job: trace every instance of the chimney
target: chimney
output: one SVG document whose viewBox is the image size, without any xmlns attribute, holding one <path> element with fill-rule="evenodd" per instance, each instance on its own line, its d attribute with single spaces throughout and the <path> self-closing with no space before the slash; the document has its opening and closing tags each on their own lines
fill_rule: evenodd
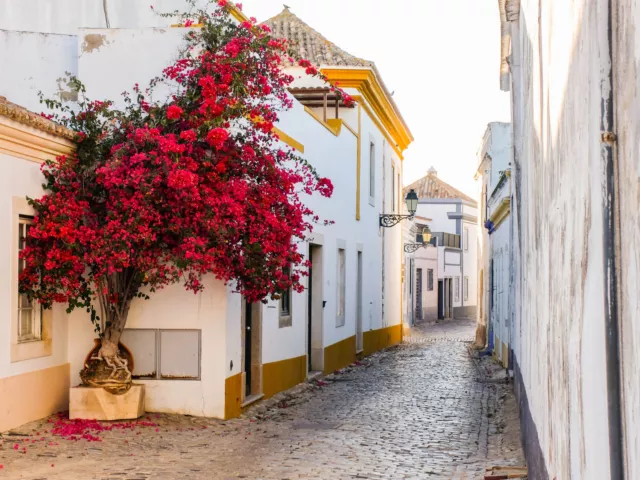
<svg viewBox="0 0 640 480">
<path fill-rule="evenodd" d="M 437 176 L 437 170 L 432 166 L 431 166 L 428 171 L 428 174 L 431 175 Z"/>
</svg>

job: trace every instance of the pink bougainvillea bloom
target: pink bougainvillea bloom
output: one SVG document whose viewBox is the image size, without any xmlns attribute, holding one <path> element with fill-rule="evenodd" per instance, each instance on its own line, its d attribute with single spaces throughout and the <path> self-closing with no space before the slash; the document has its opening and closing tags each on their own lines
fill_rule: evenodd
<svg viewBox="0 0 640 480">
<path fill-rule="evenodd" d="M 207 142 L 213 147 L 217 149 L 221 149 L 224 145 L 229 136 L 228 132 L 222 128 L 213 128 L 207 135 Z"/>
<path fill-rule="evenodd" d="M 166 114 L 168 119 L 173 120 L 179 120 L 184 112 L 183 109 L 178 106 L 174 105 L 172 105 L 167 108 L 167 112 Z"/>
</svg>

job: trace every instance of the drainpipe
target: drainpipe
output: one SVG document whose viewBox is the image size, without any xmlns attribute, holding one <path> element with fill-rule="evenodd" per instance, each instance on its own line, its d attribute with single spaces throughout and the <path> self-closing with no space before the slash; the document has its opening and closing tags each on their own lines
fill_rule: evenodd
<svg viewBox="0 0 640 480">
<path fill-rule="evenodd" d="M 598 5 L 598 20 L 599 18 L 598 39 L 601 80 L 601 116 L 600 120 L 601 132 L 601 166 L 604 177 L 602 181 L 603 198 L 602 211 L 603 216 L 604 278 L 605 343 L 609 433 L 610 476 L 611 480 L 621 480 L 625 479 L 624 468 L 624 448 L 621 400 L 621 368 L 619 334 L 618 279 L 617 275 L 619 258 L 616 243 L 618 234 L 616 163 L 616 156 L 614 127 L 614 110 L 615 104 L 613 74 L 613 0 L 599 0 Z"/>
<path fill-rule="evenodd" d="M 107 0 L 103 0 L 103 8 L 106 26 L 107 29 L 111 28 L 110 27 L 110 23 L 108 13 L 107 4 Z"/>
</svg>

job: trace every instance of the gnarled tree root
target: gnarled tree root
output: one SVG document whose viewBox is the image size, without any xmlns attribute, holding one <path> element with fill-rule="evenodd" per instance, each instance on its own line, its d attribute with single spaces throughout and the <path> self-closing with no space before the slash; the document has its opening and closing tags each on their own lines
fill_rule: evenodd
<svg viewBox="0 0 640 480">
<path fill-rule="evenodd" d="M 117 353 L 113 356 L 103 356 L 99 350 L 97 355 L 92 357 L 85 367 L 80 373 L 83 385 L 91 387 L 96 387 L 103 388 L 110 393 L 118 395 L 126 393 L 131 388 L 132 382 L 132 375 L 128 367 L 128 361 Z"/>
</svg>

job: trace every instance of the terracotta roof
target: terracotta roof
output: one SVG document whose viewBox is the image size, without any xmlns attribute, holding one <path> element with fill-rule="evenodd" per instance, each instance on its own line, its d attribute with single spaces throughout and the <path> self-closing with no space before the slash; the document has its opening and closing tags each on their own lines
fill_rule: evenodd
<svg viewBox="0 0 640 480">
<path fill-rule="evenodd" d="M 0 96 L 0 115 L 11 119 L 22 124 L 36 128 L 47 133 L 72 140 L 76 138 L 75 132 L 59 124 L 45 118 L 40 115 L 7 100 L 6 97 Z"/>
<path fill-rule="evenodd" d="M 414 189 L 420 199 L 460 199 L 471 202 L 477 205 L 477 201 L 437 177 L 437 173 L 434 169 L 430 169 L 428 174 L 415 182 L 414 182 L 403 189 L 405 195 L 410 189 Z"/>
<path fill-rule="evenodd" d="M 373 67 L 373 62 L 356 57 L 342 50 L 304 22 L 285 7 L 281 13 L 263 22 L 272 29 L 272 35 L 279 38 L 286 38 L 291 44 L 291 48 L 303 58 L 308 60 L 317 67 L 324 66 L 350 66 Z"/>
</svg>

